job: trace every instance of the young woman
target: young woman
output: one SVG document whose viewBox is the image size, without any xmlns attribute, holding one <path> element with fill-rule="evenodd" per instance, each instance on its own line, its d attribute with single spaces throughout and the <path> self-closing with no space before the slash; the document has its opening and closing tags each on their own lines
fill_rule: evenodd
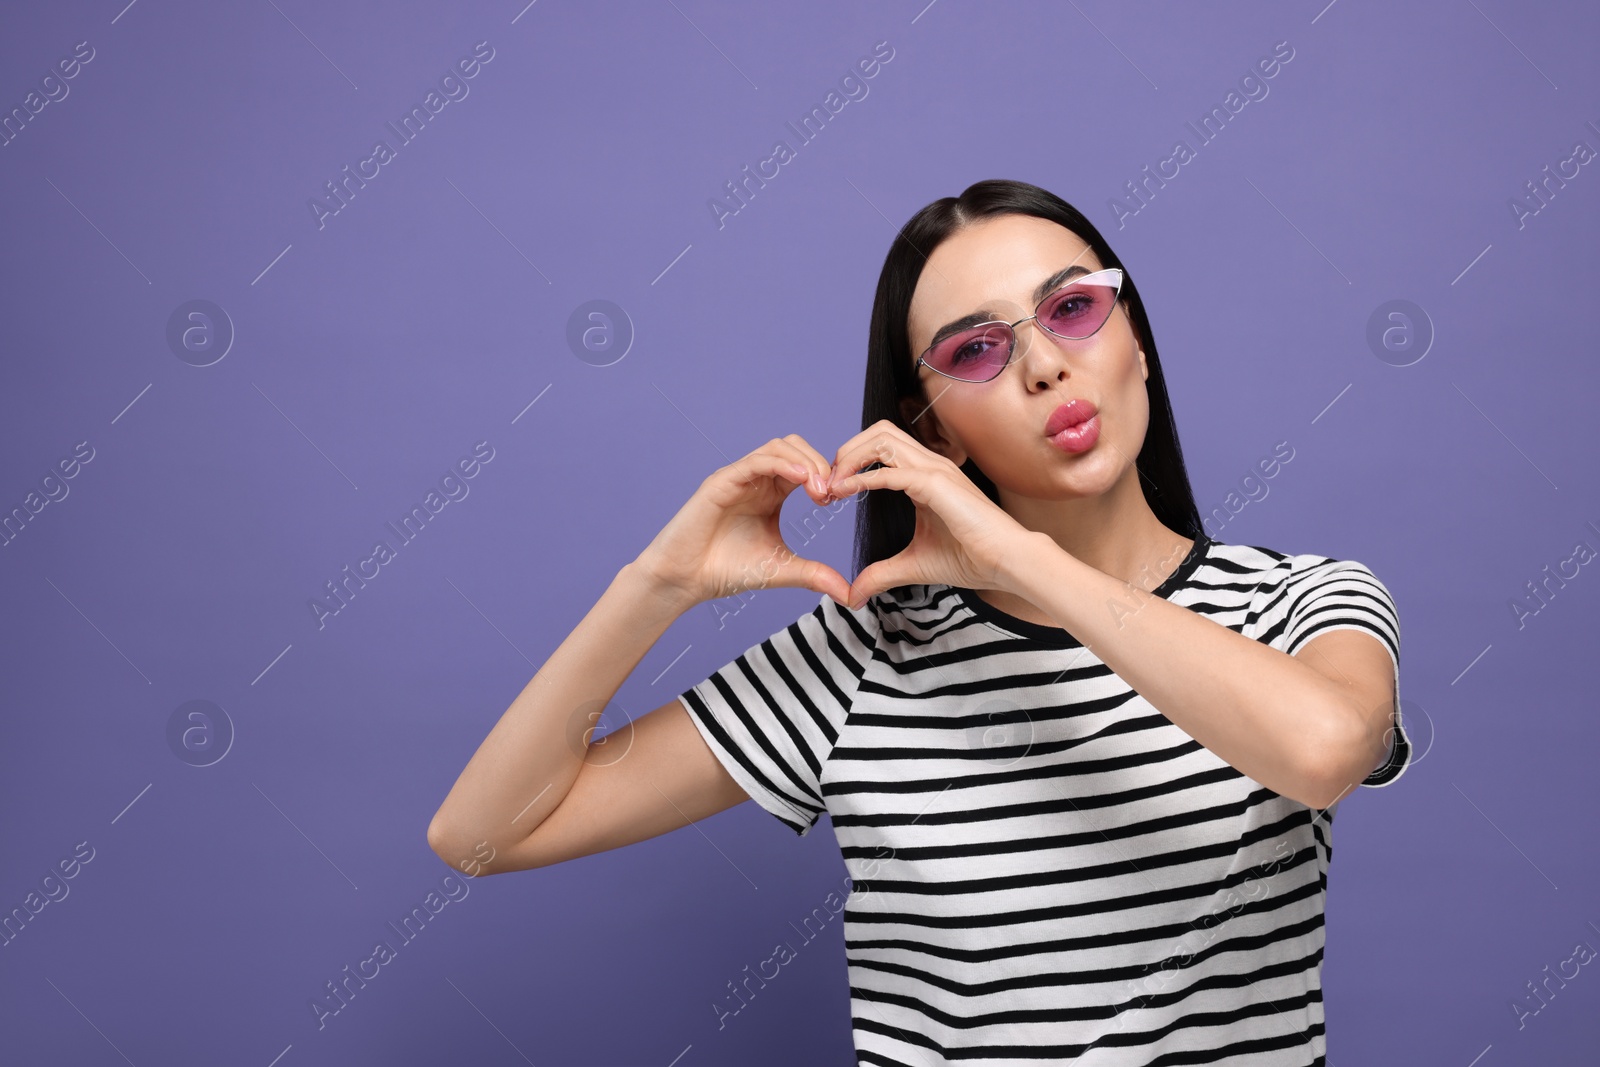
<svg viewBox="0 0 1600 1067">
<path fill-rule="evenodd" d="M 1098 231 L 1064 200 L 1024 182 L 986 181 L 924 207 L 895 238 L 880 276 L 870 329 L 863 430 L 829 458 L 797 434 L 775 439 L 710 476 L 541 668 L 474 755 L 428 829 L 440 857 L 493 873 L 541 866 L 651 838 L 750 798 L 802 836 L 827 810 L 854 886 L 843 911 L 856 1052 L 862 1065 L 1069 1060 L 1082 1064 L 1323 1064 L 1325 1055 L 1321 970 L 1332 813 L 1352 789 L 1394 782 L 1410 760 L 1398 710 L 1398 613 L 1386 587 L 1359 562 L 1217 541 L 1206 535 L 1187 480 L 1151 328 L 1135 284 Z M 594 718 L 656 639 L 689 606 L 757 585 L 803 587 L 822 594 L 818 606 L 614 738 L 589 745 Z M 818 506 L 859 494 L 855 583 L 783 546 L 777 519 L 783 499 L 801 484 Z"/>
</svg>

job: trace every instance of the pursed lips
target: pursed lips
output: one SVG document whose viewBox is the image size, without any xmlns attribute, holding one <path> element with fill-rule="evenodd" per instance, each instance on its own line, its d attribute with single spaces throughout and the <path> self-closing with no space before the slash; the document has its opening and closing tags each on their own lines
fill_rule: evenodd
<svg viewBox="0 0 1600 1067">
<path fill-rule="evenodd" d="M 1081 398 L 1075 398 L 1055 408 L 1047 421 L 1044 430 L 1045 437 L 1053 436 L 1070 427 L 1087 421 L 1097 415 L 1098 409 L 1092 402 Z"/>
</svg>

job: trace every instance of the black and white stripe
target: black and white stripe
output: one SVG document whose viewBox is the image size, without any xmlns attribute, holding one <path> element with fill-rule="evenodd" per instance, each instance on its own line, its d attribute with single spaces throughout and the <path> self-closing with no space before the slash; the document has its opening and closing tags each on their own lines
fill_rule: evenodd
<svg viewBox="0 0 1600 1067">
<path fill-rule="evenodd" d="M 1162 715 L 1066 631 L 1013 618 L 962 589 L 932 584 L 877 597 L 853 612 L 822 596 L 817 608 L 748 650 L 680 697 L 713 752 L 755 801 L 801 835 L 827 810 L 854 886 L 843 913 L 857 1056 L 862 1064 L 1001 1063 L 1070 1059 L 1081 1064 L 1321 1064 L 1325 1055 L 1320 970 L 1332 816 L 1268 790 L 1222 761 Z M 1364 629 L 1381 641 L 1398 667 L 1398 614 L 1386 587 L 1361 563 L 1201 540 L 1155 594 L 1289 654 L 1331 628 Z M 1374 788 L 1396 781 L 1411 759 L 1398 712 L 1389 761 L 1360 784 Z"/>
</svg>

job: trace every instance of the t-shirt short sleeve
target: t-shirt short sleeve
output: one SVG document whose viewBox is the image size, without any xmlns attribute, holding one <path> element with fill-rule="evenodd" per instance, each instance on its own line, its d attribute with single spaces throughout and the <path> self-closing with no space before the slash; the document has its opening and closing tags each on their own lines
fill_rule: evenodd
<svg viewBox="0 0 1600 1067">
<path fill-rule="evenodd" d="M 826 808 L 821 792 L 820 777 L 876 647 L 879 624 L 874 600 L 852 611 L 823 594 L 817 608 L 750 648 L 679 697 L 713 754 L 753 800 L 803 837 Z"/>
<path fill-rule="evenodd" d="M 1284 650 L 1292 656 L 1314 637 L 1333 630 L 1354 629 L 1369 633 L 1381 643 L 1394 663 L 1395 707 L 1389 753 L 1384 763 L 1370 773 L 1359 785 L 1373 787 L 1387 785 L 1399 778 L 1411 761 L 1411 745 L 1402 725 L 1399 703 L 1399 613 L 1390 592 L 1368 567 L 1354 560 L 1336 560 L 1313 556 L 1295 557 L 1287 590 L 1288 609 L 1284 627 Z"/>
</svg>

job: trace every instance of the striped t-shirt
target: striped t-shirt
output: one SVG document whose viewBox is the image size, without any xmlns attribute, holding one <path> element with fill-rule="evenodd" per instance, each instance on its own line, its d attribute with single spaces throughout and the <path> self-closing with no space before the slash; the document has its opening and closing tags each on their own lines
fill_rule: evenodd
<svg viewBox="0 0 1600 1067">
<path fill-rule="evenodd" d="M 918 584 L 849 611 L 824 595 L 815 609 L 745 652 L 679 698 L 719 761 L 758 804 L 803 836 L 827 810 L 853 887 L 843 913 L 854 1041 L 859 1064 L 1016 1064 L 1032 1060 L 1070 1060 L 1080 1065 L 1229 1064 L 1282 1067 L 1325 1063 L 1321 970 L 1331 817 L 1245 777 L 1171 722 L 1063 628 L 1021 621 L 956 586 Z M 1360 562 L 1216 542 L 1202 534 L 1178 568 L 1151 592 L 1290 655 L 1319 633 L 1350 627 L 1374 634 L 1393 657 L 1398 701 L 1398 613 L 1387 588 Z M 1361 785 L 1383 786 L 1399 778 L 1411 758 L 1397 706 L 1390 755 Z"/>
</svg>

